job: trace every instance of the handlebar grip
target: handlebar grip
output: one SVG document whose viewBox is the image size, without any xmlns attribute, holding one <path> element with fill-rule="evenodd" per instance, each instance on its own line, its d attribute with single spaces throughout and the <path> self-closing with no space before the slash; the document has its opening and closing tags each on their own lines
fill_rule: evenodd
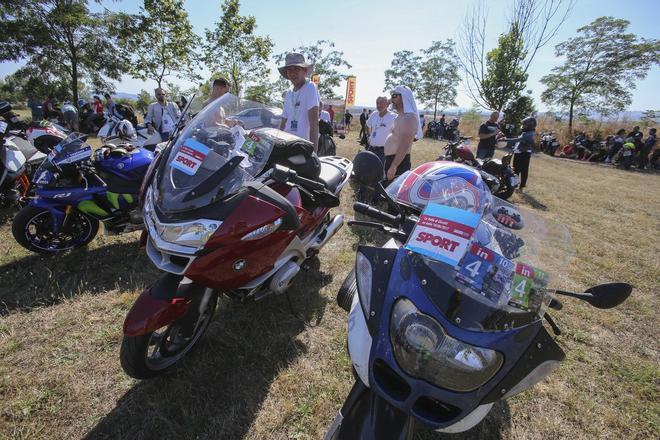
<svg viewBox="0 0 660 440">
<path fill-rule="evenodd" d="M 375 208 L 371 207 L 370 205 L 359 202 L 354 202 L 353 209 L 357 212 L 379 220 L 392 225 L 398 225 L 398 217 L 384 212 Z"/>
<path fill-rule="evenodd" d="M 294 180 L 297 183 L 306 188 L 321 191 L 325 189 L 325 185 L 322 183 L 305 178 L 298 176 L 296 176 Z"/>
<path fill-rule="evenodd" d="M 562 310 L 563 306 L 563 304 L 558 300 L 554 298 L 550 301 L 549 306 L 549 307 L 555 310 Z"/>
</svg>

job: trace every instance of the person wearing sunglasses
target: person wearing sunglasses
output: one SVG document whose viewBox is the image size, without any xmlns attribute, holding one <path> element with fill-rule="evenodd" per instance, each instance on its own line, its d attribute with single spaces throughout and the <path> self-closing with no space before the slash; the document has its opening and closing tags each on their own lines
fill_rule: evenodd
<svg viewBox="0 0 660 440">
<path fill-rule="evenodd" d="M 174 129 L 176 122 L 179 118 L 181 113 L 176 103 L 167 101 L 165 92 L 161 87 L 154 90 L 157 102 L 150 104 L 145 119 L 145 124 L 150 135 L 157 131 L 159 132 L 163 140 L 167 140 Z"/>
<path fill-rule="evenodd" d="M 390 92 L 392 107 L 398 114 L 392 125 L 391 130 L 385 141 L 384 146 L 386 179 L 389 184 L 394 178 L 411 169 L 411 161 L 410 156 L 413 140 L 422 138 L 422 133 L 419 116 L 416 103 L 411 89 L 401 85 L 396 87 Z"/>
</svg>

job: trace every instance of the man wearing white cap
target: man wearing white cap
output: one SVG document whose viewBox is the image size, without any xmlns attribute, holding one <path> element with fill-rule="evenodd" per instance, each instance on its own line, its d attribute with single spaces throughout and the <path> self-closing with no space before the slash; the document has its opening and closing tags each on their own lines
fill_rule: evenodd
<svg viewBox="0 0 660 440">
<path fill-rule="evenodd" d="M 293 86 L 292 90 L 287 91 L 284 100 L 284 107 L 280 124 L 280 129 L 313 142 L 315 153 L 318 149 L 319 127 L 319 108 L 320 96 L 315 85 L 307 80 L 312 71 L 312 65 L 305 62 L 304 55 L 297 53 L 291 53 L 286 55 L 284 66 L 278 68 L 280 74 L 291 82 Z"/>
<path fill-rule="evenodd" d="M 393 180 L 397 176 L 411 169 L 410 154 L 413 140 L 422 138 L 422 131 L 416 103 L 412 92 L 407 86 L 397 86 L 390 92 L 393 109 L 398 113 L 398 117 L 394 120 L 391 131 L 384 144 L 386 178 L 388 182 Z"/>
</svg>

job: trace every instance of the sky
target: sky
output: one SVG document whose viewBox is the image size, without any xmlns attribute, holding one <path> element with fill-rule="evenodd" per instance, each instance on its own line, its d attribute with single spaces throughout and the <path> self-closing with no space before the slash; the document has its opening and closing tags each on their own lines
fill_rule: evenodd
<svg viewBox="0 0 660 440">
<path fill-rule="evenodd" d="M 333 40 L 337 49 L 344 52 L 344 57 L 353 67 L 342 72 L 357 76 L 356 105 L 361 106 L 375 106 L 376 97 L 383 93 L 385 71 L 390 65 L 393 53 L 400 50 L 420 51 L 436 40 L 456 39 L 466 11 L 472 7 L 473 0 L 436 0 L 428 2 L 406 2 L 399 0 L 364 0 L 360 1 L 336 0 L 325 2 L 328 6 L 321 7 L 322 2 L 311 2 L 307 0 L 242 0 L 240 15 L 254 15 L 258 26 L 256 33 L 262 36 L 269 35 L 274 43 L 273 53 L 281 53 L 302 45 L 309 45 L 319 40 Z M 628 31 L 646 38 L 660 38 L 660 28 L 657 24 L 657 14 L 660 10 L 660 0 L 577 0 L 571 14 L 555 38 L 538 52 L 530 70 L 527 86 L 532 92 L 537 108 L 545 110 L 545 106 L 539 99 L 544 87 L 538 80 L 562 61 L 554 56 L 554 45 L 576 35 L 576 29 L 604 15 L 630 20 Z M 653 67 L 644 81 L 638 81 L 629 110 L 660 109 L 660 68 Z M 185 7 L 195 30 L 201 36 L 206 28 L 212 28 L 221 16 L 221 0 L 186 0 Z M 485 1 L 488 12 L 487 41 L 492 49 L 497 43 L 497 37 L 506 30 L 506 12 L 513 0 Z M 156 82 L 143 81 L 125 77 L 117 86 L 118 92 L 137 93 L 142 89 L 153 91 Z M 123 0 L 114 2 L 104 2 L 103 6 L 111 10 L 119 10 L 135 13 L 142 2 Z M 459 84 L 457 104 L 465 109 L 474 103 L 467 93 L 464 84 Z M 3 63 L 0 67 L 0 77 L 15 71 L 19 66 L 14 63 Z M 171 82 L 187 87 L 192 84 L 170 77 Z M 335 92 L 345 96 L 345 85 Z M 271 63 L 274 78 L 276 66 Z M 210 74 L 201 67 L 202 73 Z"/>
</svg>

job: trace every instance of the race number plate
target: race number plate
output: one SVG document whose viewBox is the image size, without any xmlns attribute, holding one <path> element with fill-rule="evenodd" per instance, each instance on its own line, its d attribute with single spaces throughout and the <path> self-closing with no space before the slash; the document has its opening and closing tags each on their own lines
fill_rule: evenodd
<svg viewBox="0 0 660 440">
<path fill-rule="evenodd" d="M 193 139 L 187 139 L 181 147 L 173 159 L 171 164 L 172 168 L 177 169 L 191 176 L 196 174 L 207 155 L 210 149 L 203 144 Z"/>
<path fill-rule="evenodd" d="M 506 302 L 507 294 L 510 290 L 513 277 L 513 271 L 515 263 L 498 254 L 492 250 L 474 243 L 470 247 L 470 248 L 461 261 L 460 267 L 457 268 L 456 279 L 458 282 L 469 287 L 482 295 L 494 303 Z"/>
<path fill-rule="evenodd" d="M 516 263 L 510 290 L 509 295 L 509 305 L 526 310 L 534 311 L 539 309 L 542 306 L 544 293 L 548 280 L 548 274 L 531 266 L 520 263 Z"/>
<path fill-rule="evenodd" d="M 421 216 L 406 245 L 406 249 L 428 256 L 436 260 L 455 266 L 460 261 L 467 250 L 470 240 L 480 220 L 480 215 L 459 209 L 437 204 L 428 204 Z"/>
</svg>

